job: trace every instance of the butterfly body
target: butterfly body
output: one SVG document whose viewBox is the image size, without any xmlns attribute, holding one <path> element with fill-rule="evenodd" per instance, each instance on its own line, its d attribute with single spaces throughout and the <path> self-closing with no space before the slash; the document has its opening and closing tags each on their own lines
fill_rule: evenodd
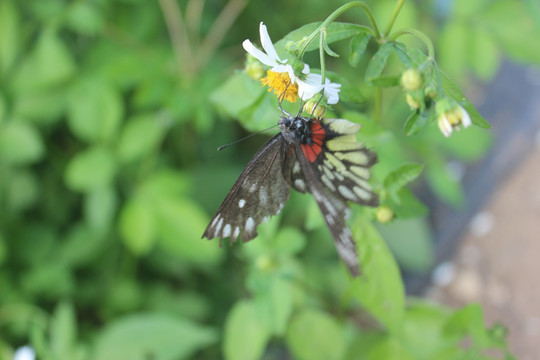
<svg viewBox="0 0 540 360">
<path fill-rule="evenodd" d="M 354 241 L 346 222 L 349 211 L 347 200 L 363 205 L 378 206 L 378 200 L 367 181 L 370 175 L 369 168 L 376 163 L 376 155 L 356 141 L 356 133 L 361 126 L 343 119 L 315 119 L 298 116 L 282 116 L 279 121 L 280 133 L 271 138 L 256 154 L 233 186 L 203 234 L 207 239 L 230 237 L 233 243 L 240 237 L 245 243 L 257 236 L 256 227 L 281 211 L 288 199 L 290 186 L 302 193 L 308 192 L 313 195 L 333 236 L 339 254 L 353 275 L 359 275 L 359 268 Z"/>
</svg>

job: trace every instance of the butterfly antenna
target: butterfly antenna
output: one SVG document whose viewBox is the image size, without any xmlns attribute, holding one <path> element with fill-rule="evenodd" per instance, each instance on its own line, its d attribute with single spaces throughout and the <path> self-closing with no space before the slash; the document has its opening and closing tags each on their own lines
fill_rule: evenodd
<svg viewBox="0 0 540 360">
<path fill-rule="evenodd" d="M 317 107 L 320 103 L 323 97 L 323 94 L 320 94 L 320 98 L 319 99 L 313 108 L 311 113 L 310 115 L 310 119 L 313 119 L 313 116 L 315 111 Z"/>
<path fill-rule="evenodd" d="M 251 134 L 233 142 L 219 147 L 217 150 L 220 151 L 230 146 L 240 142 L 249 138 L 255 135 L 265 132 L 274 128 L 278 126 L 279 125 L 274 125 L 274 126 Z"/>
<path fill-rule="evenodd" d="M 293 116 L 292 115 L 283 109 L 281 105 L 285 97 L 285 95 L 289 85 L 290 85 L 290 83 L 289 81 L 286 85 L 285 89 L 280 95 L 278 99 L 278 106 L 281 112 L 286 114 L 289 117 Z"/>
<path fill-rule="evenodd" d="M 296 114 L 296 118 L 298 118 L 301 114 L 303 110 L 304 103 L 301 99 L 300 101 L 300 105 L 298 113 Z"/>
</svg>

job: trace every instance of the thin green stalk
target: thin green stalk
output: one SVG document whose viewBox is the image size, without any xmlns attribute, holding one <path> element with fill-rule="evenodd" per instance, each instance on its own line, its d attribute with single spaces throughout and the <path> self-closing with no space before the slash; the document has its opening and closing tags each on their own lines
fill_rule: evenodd
<svg viewBox="0 0 540 360">
<path fill-rule="evenodd" d="M 326 28 L 322 28 L 320 34 L 320 42 L 319 47 L 320 57 L 321 77 L 321 81 L 324 86 L 325 82 L 325 57 L 324 44 L 326 32 Z"/>
<path fill-rule="evenodd" d="M 171 40 L 172 46 L 174 50 L 175 56 L 178 66 L 178 73 L 191 74 L 194 66 L 195 66 L 194 62 L 192 49 L 191 49 L 186 27 L 183 20 L 181 10 L 178 4 L 175 0 L 159 0 L 160 5 Z"/>
<path fill-rule="evenodd" d="M 306 50 L 309 45 L 316 37 L 323 28 L 325 28 L 340 15 L 350 9 L 355 7 L 359 7 L 363 9 L 366 14 L 375 34 L 376 39 L 381 39 L 381 34 L 375 21 L 373 14 L 371 10 L 367 4 L 361 1 L 354 1 L 346 4 L 338 8 L 324 20 L 318 28 L 314 31 L 309 36 L 304 42 L 299 49 L 299 57 L 302 58 Z"/>
<path fill-rule="evenodd" d="M 435 53 L 433 44 L 429 38 L 429 37 L 419 30 L 407 28 L 404 28 L 399 30 L 392 34 L 389 38 L 390 42 L 395 40 L 399 37 L 405 35 L 411 35 L 415 36 L 421 40 L 426 46 L 428 54 L 429 59 L 434 59 Z"/>
<path fill-rule="evenodd" d="M 383 100 L 383 94 L 382 87 L 377 85 L 376 90 L 375 99 L 374 118 L 376 123 L 381 123 L 382 116 Z"/>
<path fill-rule="evenodd" d="M 398 0 L 398 1 L 392 15 L 390 20 L 384 33 L 384 35 L 386 35 L 390 34 L 392 28 L 403 5 L 405 1 L 406 0 Z"/>
</svg>

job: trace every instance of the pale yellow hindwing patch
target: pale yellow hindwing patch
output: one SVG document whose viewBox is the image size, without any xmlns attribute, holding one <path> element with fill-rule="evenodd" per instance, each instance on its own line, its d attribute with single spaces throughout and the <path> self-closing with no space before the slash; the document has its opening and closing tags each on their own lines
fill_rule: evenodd
<svg viewBox="0 0 540 360">
<path fill-rule="evenodd" d="M 345 153 L 341 152 L 336 152 L 335 155 L 338 159 L 343 160 L 345 160 L 355 164 L 362 165 L 367 165 L 369 161 L 369 160 L 368 156 L 364 153 L 359 151 L 354 151 L 356 152 L 349 152 Z"/>
<path fill-rule="evenodd" d="M 352 134 L 358 132 L 361 126 L 359 124 L 353 123 L 347 120 L 343 119 L 335 119 L 329 123 L 329 125 L 330 129 L 338 133 L 345 134 Z"/>
</svg>

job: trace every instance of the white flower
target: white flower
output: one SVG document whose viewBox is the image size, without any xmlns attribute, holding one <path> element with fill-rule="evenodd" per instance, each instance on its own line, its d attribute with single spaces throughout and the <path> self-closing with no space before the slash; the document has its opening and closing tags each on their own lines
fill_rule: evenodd
<svg viewBox="0 0 540 360">
<path fill-rule="evenodd" d="M 13 360 L 34 360 L 35 358 L 35 353 L 33 349 L 29 346 L 24 346 L 19 348 L 18 348 L 14 354 Z"/>
<path fill-rule="evenodd" d="M 299 80 L 299 93 L 302 100 L 307 100 L 309 99 L 322 90 L 324 90 L 324 94 L 327 99 L 327 104 L 336 104 L 339 100 L 339 93 L 341 84 L 337 83 L 332 83 L 327 77 L 325 80 L 325 85 L 322 84 L 322 75 L 318 74 L 311 73 L 306 76 L 305 81 Z"/>
<path fill-rule="evenodd" d="M 445 137 L 449 137 L 452 133 L 453 129 L 460 130 L 460 124 L 465 128 L 469 127 L 472 123 L 471 119 L 469 115 L 465 109 L 461 106 L 458 105 L 452 109 L 448 111 L 442 112 L 439 116 L 437 121 L 439 128 Z"/>
<path fill-rule="evenodd" d="M 264 52 L 256 48 L 248 38 L 242 44 L 245 50 L 264 64 L 270 67 L 270 71 L 267 77 L 262 79 L 263 84 L 267 85 L 276 92 L 279 97 L 284 93 L 284 98 L 294 103 L 298 95 L 303 100 L 309 100 L 316 94 L 324 90 L 324 94 L 327 98 L 327 104 L 336 104 L 339 100 L 339 93 L 341 85 L 336 83 L 332 83 L 329 79 L 325 79 L 325 84 L 322 84 L 322 77 L 318 74 L 311 74 L 309 66 L 305 64 L 300 77 L 296 75 L 292 66 L 286 63 L 288 59 L 280 59 L 271 40 L 265 25 L 261 21 L 260 26 L 260 39 Z M 289 76 L 287 80 L 285 73 Z"/>
<path fill-rule="evenodd" d="M 248 38 L 241 44 L 245 50 L 264 64 L 271 67 L 271 71 L 279 73 L 287 72 L 292 83 L 294 83 L 296 78 L 292 66 L 286 63 L 288 59 L 282 60 L 279 57 L 269 36 L 266 26 L 261 21 L 260 26 L 260 36 L 261 44 L 265 52 L 263 52 L 254 46 Z M 307 72 L 309 72 L 309 67 L 307 67 Z M 306 67 L 304 67 L 304 71 L 306 71 Z"/>
</svg>

